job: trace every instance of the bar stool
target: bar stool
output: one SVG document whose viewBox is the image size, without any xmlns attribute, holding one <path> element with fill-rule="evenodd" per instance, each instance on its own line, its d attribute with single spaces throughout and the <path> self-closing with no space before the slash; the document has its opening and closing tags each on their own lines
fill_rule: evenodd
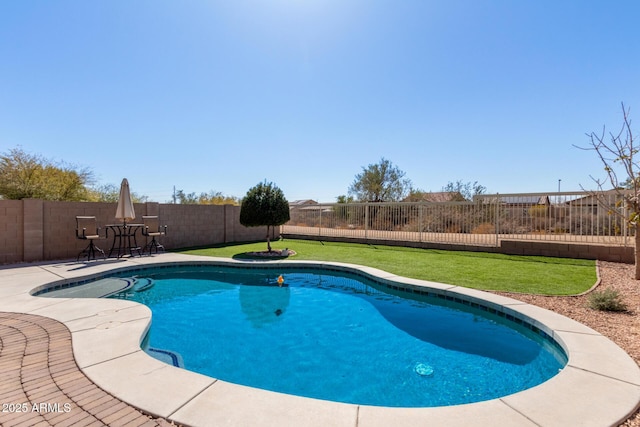
<svg viewBox="0 0 640 427">
<path fill-rule="evenodd" d="M 158 216 L 142 216 L 143 222 L 142 235 L 153 238 L 150 242 L 145 245 L 142 252 L 148 250 L 150 256 L 153 249 L 157 254 L 159 250 L 165 251 L 164 246 L 155 238 L 166 234 L 167 226 L 160 226 L 159 220 Z"/>
<path fill-rule="evenodd" d="M 89 242 L 88 246 L 79 253 L 77 257 L 78 262 L 81 256 L 86 255 L 89 262 L 92 259 L 96 259 L 96 251 L 102 254 L 103 259 L 106 259 L 105 252 L 94 244 L 94 241 L 100 239 L 99 232 L 100 229 L 97 225 L 96 216 L 76 216 L 76 238 L 82 240 L 88 240 Z"/>
</svg>

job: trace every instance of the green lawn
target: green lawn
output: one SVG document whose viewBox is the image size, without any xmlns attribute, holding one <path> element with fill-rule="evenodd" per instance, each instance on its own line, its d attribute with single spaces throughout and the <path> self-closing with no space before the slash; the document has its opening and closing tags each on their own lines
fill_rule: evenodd
<svg viewBox="0 0 640 427">
<path fill-rule="evenodd" d="M 272 243 L 274 249 L 290 248 L 298 253 L 289 259 L 345 262 L 373 267 L 403 276 L 479 289 L 550 295 L 573 295 L 587 290 L 596 283 L 595 261 L 587 260 L 526 256 L 516 256 L 499 254 L 407 248 L 401 247 L 299 240 L 288 239 Z M 213 247 L 181 251 L 182 253 L 222 257 L 247 258 L 246 252 L 266 250 L 266 242 L 258 243 L 223 245 Z"/>
</svg>

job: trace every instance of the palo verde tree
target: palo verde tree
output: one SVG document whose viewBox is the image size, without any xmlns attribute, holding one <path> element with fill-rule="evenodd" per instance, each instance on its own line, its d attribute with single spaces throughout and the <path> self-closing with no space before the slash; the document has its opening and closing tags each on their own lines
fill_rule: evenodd
<svg viewBox="0 0 640 427">
<path fill-rule="evenodd" d="M 20 148 L 15 148 L 0 154 L 0 194 L 3 198 L 16 200 L 30 198 L 59 201 L 86 201 L 90 195 L 87 186 L 93 181 L 93 173 L 87 169 L 78 168 L 62 163 L 55 163 L 40 156 L 28 153 Z"/>
<path fill-rule="evenodd" d="M 405 178 L 405 173 L 387 159 L 381 158 L 378 164 L 371 164 L 367 167 L 363 169 L 362 173 L 356 175 L 354 181 L 349 188 L 348 193 L 358 201 L 363 202 L 375 202 L 400 201 L 406 197 L 411 189 L 411 181 Z"/>
<path fill-rule="evenodd" d="M 88 191 L 89 194 L 87 200 L 93 202 L 98 202 L 117 203 L 120 195 L 120 184 L 108 183 L 110 184 L 102 184 L 91 187 Z M 140 195 L 134 191 L 130 193 L 133 203 L 145 203 L 148 201 L 148 197 L 144 195 Z"/>
<path fill-rule="evenodd" d="M 257 185 L 250 189 L 242 200 L 239 220 L 241 224 L 248 227 L 267 226 L 267 247 L 269 252 L 272 252 L 270 241 L 270 235 L 271 227 L 279 226 L 289 221 L 290 217 L 289 205 L 281 189 L 274 184 L 266 181 Z"/>
<path fill-rule="evenodd" d="M 640 221 L 640 164 L 637 157 L 639 150 L 633 135 L 629 110 L 622 103 L 623 123 L 619 132 L 615 133 L 607 132 L 604 126 L 601 133 L 592 132 L 587 134 L 590 142 L 588 147 L 576 147 L 582 149 L 595 151 L 603 164 L 607 179 L 592 178 L 596 183 L 598 191 L 589 192 L 609 214 L 621 216 L 635 232 L 635 280 L 640 279 L 640 229 L 638 225 Z M 612 186 L 616 196 L 616 206 L 612 206 L 604 191 L 604 187 L 607 183 Z"/>
</svg>

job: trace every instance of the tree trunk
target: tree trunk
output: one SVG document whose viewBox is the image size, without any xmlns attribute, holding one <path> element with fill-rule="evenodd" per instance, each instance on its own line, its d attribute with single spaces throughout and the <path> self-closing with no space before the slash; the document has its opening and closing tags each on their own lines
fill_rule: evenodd
<svg viewBox="0 0 640 427">
<path fill-rule="evenodd" d="M 270 243 L 270 227 L 268 224 L 267 229 L 267 242 L 268 252 L 271 253 L 272 251 L 272 249 Z"/>
<path fill-rule="evenodd" d="M 635 246 L 634 250 L 635 268 L 635 278 L 636 280 L 640 280 L 640 228 L 636 222 L 634 229 L 635 227 Z"/>
</svg>

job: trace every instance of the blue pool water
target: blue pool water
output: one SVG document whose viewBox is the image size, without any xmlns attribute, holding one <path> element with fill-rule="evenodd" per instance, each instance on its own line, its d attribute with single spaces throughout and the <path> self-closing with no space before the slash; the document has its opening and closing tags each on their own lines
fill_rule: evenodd
<svg viewBox="0 0 640 427">
<path fill-rule="evenodd" d="M 493 314 L 461 304 L 422 295 L 413 295 L 409 299 L 383 292 L 383 286 L 367 279 L 344 273 L 315 270 L 252 270 L 248 272 L 224 266 L 137 271 L 137 283 L 144 285 L 115 296 L 145 303 L 154 313 L 148 339 L 148 347 L 179 353 L 186 369 L 233 383 L 302 396 L 349 403 L 398 407 L 427 407 L 469 403 L 500 397 L 535 386 L 555 375 L 566 363 L 566 357 L 556 346 L 532 330 Z M 281 273 L 286 282 L 278 287 L 277 278 Z"/>
</svg>

